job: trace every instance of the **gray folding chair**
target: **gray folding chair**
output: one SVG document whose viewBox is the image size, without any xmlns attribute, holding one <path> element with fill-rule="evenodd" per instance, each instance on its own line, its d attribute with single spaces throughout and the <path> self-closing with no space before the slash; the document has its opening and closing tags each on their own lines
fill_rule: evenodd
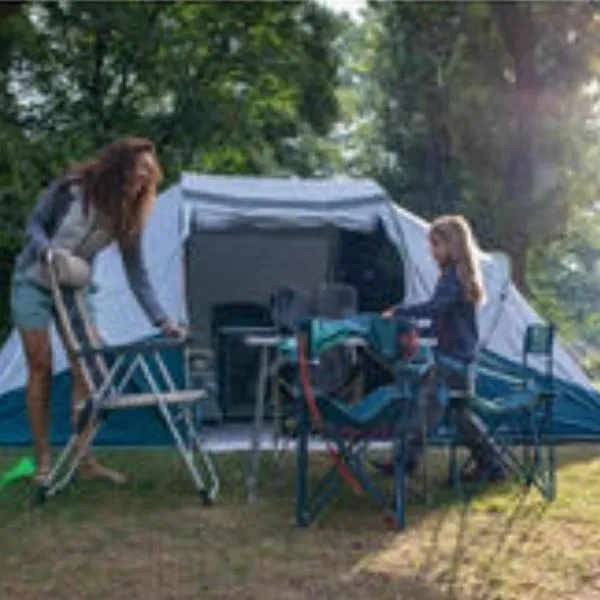
<svg viewBox="0 0 600 600">
<path fill-rule="evenodd" d="M 211 458 L 203 448 L 198 430 L 200 405 L 206 394 L 205 390 L 178 389 L 160 351 L 176 349 L 182 351 L 190 343 L 186 340 L 158 339 L 131 344 L 109 346 L 96 339 L 85 311 L 82 290 L 89 280 L 85 262 L 61 251 L 48 255 L 47 272 L 59 328 L 68 354 L 79 368 L 89 390 L 89 397 L 75 415 L 74 431 L 66 446 L 60 454 L 47 480 L 41 488 L 41 498 L 45 499 L 54 495 L 70 483 L 80 463 L 92 444 L 103 422 L 111 411 L 137 407 L 154 407 L 164 422 L 203 502 L 210 505 L 219 493 L 219 479 Z M 128 393 L 128 387 L 141 382 L 147 390 L 142 393 Z"/>
<path fill-rule="evenodd" d="M 271 396 L 273 405 L 274 423 L 274 449 L 275 465 L 278 470 L 281 466 L 281 458 L 286 449 L 283 436 L 284 432 L 291 433 L 295 427 L 294 388 L 297 376 L 296 372 L 297 366 L 294 360 L 291 364 L 288 357 L 276 353 L 269 371 Z M 270 299 L 271 318 L 274 326 L 282 336 L 290 336 L 295 335 L 299 321 L 311 317 L 312 309 L 312 296 L 304 290 L 292 287 L 283 287 L 274 291 Z M 278 482 L 282 478 L 276 478 Z"/>
<path fill-rule="evenodd" d="M 333 319 L 339 319 L 349 317 L 356 314 L 358 310 L 358 296 L 356 288 L 350 285 L 336 282 L 328 282 L 320 285 L 315 292 L 314 299 L 314 311 L 318 316 Z"/>
<path fill-rule="evenodd" d="M 315 385 L 325 393 L 336 394 L 357 399 L 360 395 L 361 382 L 354 377 L 354 367 L 357 361 L 356 350 L 344 347 L 337 347 L 323 353 L 319 358 L 320 365 L 315 374 Z M 320 284 L 314 294 L 314 302 L 313 311 L 316 316 L 331 319 L 344 319 L 357 314 L 358 308 L 358 295 L 355 287 L 347 284 L 332 282 Z M 342 388 L 347 388 L 347 392 L 343 393 Z"/>
</svg>

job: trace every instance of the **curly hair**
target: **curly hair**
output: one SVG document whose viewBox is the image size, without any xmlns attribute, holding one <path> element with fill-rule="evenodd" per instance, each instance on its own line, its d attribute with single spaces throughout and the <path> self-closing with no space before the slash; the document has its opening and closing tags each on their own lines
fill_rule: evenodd
<svg viewBox="0 0 600 600">
<path fill-rule="evenodd" d="M 468 221 L 460 215 L 449 215 L 440 217 L 433 222 L 429 232 L 430 238 L 436 236 L 446 244 L 449 254 L 448 259 L 450 263 L 455 265 L 457 269 L 457 274 L 464 291 L 464 296 L 466 300 L 475 304 L 481 304 L 485 299 L 485 291 L 480 267 L 477 255 L 477 244 Z"/>
<path fill-rule="evenodd" d="M 93 206 L 105 220 L 112 235 L 121 243 L 127 243 L 140 231 L 154 203 L 158 186 L 162 180 L 162 172 L 154 144 L 148 138 L 126 137 L 115 140 L 104 147 L 93 159 L 68 169 L 69 177 L 77 179 L 82 185 L 84 206 Z M 135 189 L 135 171 L 141 157 L 148 154 L 153 158 L 149 182 L 141 189 Z"/>
</svg>

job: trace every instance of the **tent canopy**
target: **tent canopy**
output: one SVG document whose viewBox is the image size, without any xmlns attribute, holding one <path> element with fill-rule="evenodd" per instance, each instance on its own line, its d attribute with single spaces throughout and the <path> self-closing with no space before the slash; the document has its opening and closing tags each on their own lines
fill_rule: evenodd
<svg viewBox="0 0 600 600">
<path fill-rule="evenodd" d="M 300 179 L 215 176 L 184 174 L 179 182 L 160 195 L 144 233 L 145 258 L 152 282 L 162 303 L 173 318 L 185 319 L 193 296 L 199 301 L 212 293 L 210 279 L 185 281 L 182 272 L 187 250 L 197 243 L 193 264 L 202 263 L 207 273 L 212 264 L 214 282 L 220 276 L 222 290 L 232 289 L 239 274 L 239 248 L 253 265 L 260 258 L 265 270 L 262 277 L 272 288 L 280 283 L 281 268 L 267 267 L 279 254 L 293 256 L 288 271 L 308 274 L 311 282 L 324 278 L 324 271 L 318 271 L 319 260 L 331 250 L 325 232 L 338 231 L 370 233 L 380 229 L 397 253 L 404 271 L 404 301 L 410 303 L 424 301 L 431 295 L 437 278 L 437 268 L 430 256 L 426 222 L 391 202 L 384 190 L 371 180 L 342 178 L 315 180 Z M 527 324 L 541 320 L 520 293 L 512 285 L 502 301 L 503 269 L 492 256 L 482 253 L 481 257 L 489 299 L 479 314 L 480 333 L 487 350 L 504 361 L 520 362 L 523 337 Z M 96 298 L 99 328 L 108 342 L 125 343 L 151 336 L 154 332 L 129 290 L 117 248 L 112 245 L 98 257 L 94 276 L 99 288 Z M 23 399 L 26 372 L 18 336 L 13 332 L 0 352 L 0 443 L 19 443 L 29 439 Z M 600 437 L 600 413 L 591 382 L 562 346 L 557 346 L 555 359 L 557 376 L 578 390 L 577 398 L 565 400 L 562 421 L 569 432 L 580 431 L 591 437 Z M 62 347 L 54 333 L 54 401 L 58 419 L 68 414 L 68 385 L 67 364 Z M 139 443 L 143 437 L 155 439 L 119 415 L 106 430 L 104 442 Z M 61 418 L 55 429 L 55 439 L 64 439 L 69 418 Z M 238 251 L 218 256 L 216 251 L 225 252 L 224 234 Z M 260 265 L 254 265 L 255 278 L 261 278 Z M 378 280 L 373 286 L 388 286 L 386 280 Z"/>
<path fill-rule="evenodd" d="M 339 278 L 336 263 L 340 249 L 339 232 L 346 231 L 373 233 L 382 225 L 390 211 L 390 204 L 384 192 L 371 180 L 315 180 L 244 178 L 184 175 L 182 179 L 183 202 L 181 215 L 183 236 L 188 241 L 184 244 L 187 311 L 194 335 L 204 346 L 209 343 L 214 309 L 224 305 L 246 303 L 267 308 L 269 295 L 279 286 L 289 286 L 313 290 L 319 283 Z"/>
</svg>

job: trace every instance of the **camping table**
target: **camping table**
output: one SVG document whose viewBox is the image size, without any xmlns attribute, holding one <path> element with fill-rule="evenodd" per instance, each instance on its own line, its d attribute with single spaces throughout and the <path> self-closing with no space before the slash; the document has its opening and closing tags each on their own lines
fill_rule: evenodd
<svg viewBox="0 0 600 600">
<path fill-rule="evenodd" d="M 248 346 L 259 348 L 260 352 L 258 377 L 257 378 L 254 413 L 254 422 L 251 440 L 250 454 L 246 479 L 246 488 L 248 503 L 256 503 L 257 495 L 258 475 L 260 463 L 261 437 L 264 421 L 265 398 L 269 373 L 269 360 L 271 351 L 283 341 L 284 337 L 274 330 L 270 332 L 256 333 L 249 332 L 244 341 Z"/>
<path fill-rule="evenodd" d="M 265 399 L 267 387 L 269 368 L 269 361 L 271 350 L 285 339 L 278 334 L 278 330 L 272 327 L 248 326 L 228 326 L 222 328 L 219 333 L 226 336 L 236 336 L 242 339 L 247 346 L 259 348 L 259 364 L 255 392 L 254 421 L 250 446 L 250 453 L 246 476 L 246 487 L 248 502 L 255 502 L 259 468 L 260 442 L 264 420 Z"/>
<path fill-rule="evenodd" d="M 257 499 L 257 489 L 260 463 L 261 443 L 261 435 L 264 423 L 265 400 L 267 384 L 269 376 L 269 362 L 270 352 L 288 338 L 274 331 L 266 331 L 258 332 L 255 327 L 253 332 L 249 330 L 244 337 L 244 341 L 248 346 L 260 349 L 259 370 L 256 387 L 254 423 L 251 441 L 250 454 L 246 482 L 247 499 L 249 503 L 255 503 Z M 367 343 L 363 338 L 355 337 L 350 337 L 344 341 L 344 345 L 350 347 L 358 347 L 363 346 Z"/>
</svg>

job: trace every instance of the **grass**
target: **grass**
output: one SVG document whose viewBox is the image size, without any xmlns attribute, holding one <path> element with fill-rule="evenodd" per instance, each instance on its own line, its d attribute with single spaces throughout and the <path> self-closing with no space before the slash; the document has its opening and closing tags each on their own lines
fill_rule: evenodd
<svg viewBox="0 0 600 600">
<path fill-rule="evenodd" d="M 224 487 L 222 499 L 214 508 L 201 507 L 175 454 L 165 451 L 114 452 L 104 458 L 132 475 L 132 483 L 120 490 L 96 483 L 84 483 L 43 507 L 31 505 L 29 484 L 22 482 L 0 493 L 0 598 L 8 600 L 138 600 L 225 600 L 376 599 L 381 600 L 508 599 L 600 599 L 600 456 L 594 447 L 561 448 L 558 501 L 547 506 L 535 491 L 525 495 L 517 487 L 505 486 L 488 491 L 466 506 L 441 494 L 431 507 L 410 506 L 408 530 L 400 534 L 386 529 L 379 512 L 368 502 L 349 493 L 327 511 L 317 524 L 306 530 L 296 529 L 293 520 L 293 463 L 291 459 L 280 487 L 275 487 L 266 463 L 261 499 L 256 506 L 245 505 L 243 493 L 243 455 L 225 456 L 219 462 Z M 0 454 L 0 472 L 13 463 L 19 453 L 4 451 Z"/>
</svg>

